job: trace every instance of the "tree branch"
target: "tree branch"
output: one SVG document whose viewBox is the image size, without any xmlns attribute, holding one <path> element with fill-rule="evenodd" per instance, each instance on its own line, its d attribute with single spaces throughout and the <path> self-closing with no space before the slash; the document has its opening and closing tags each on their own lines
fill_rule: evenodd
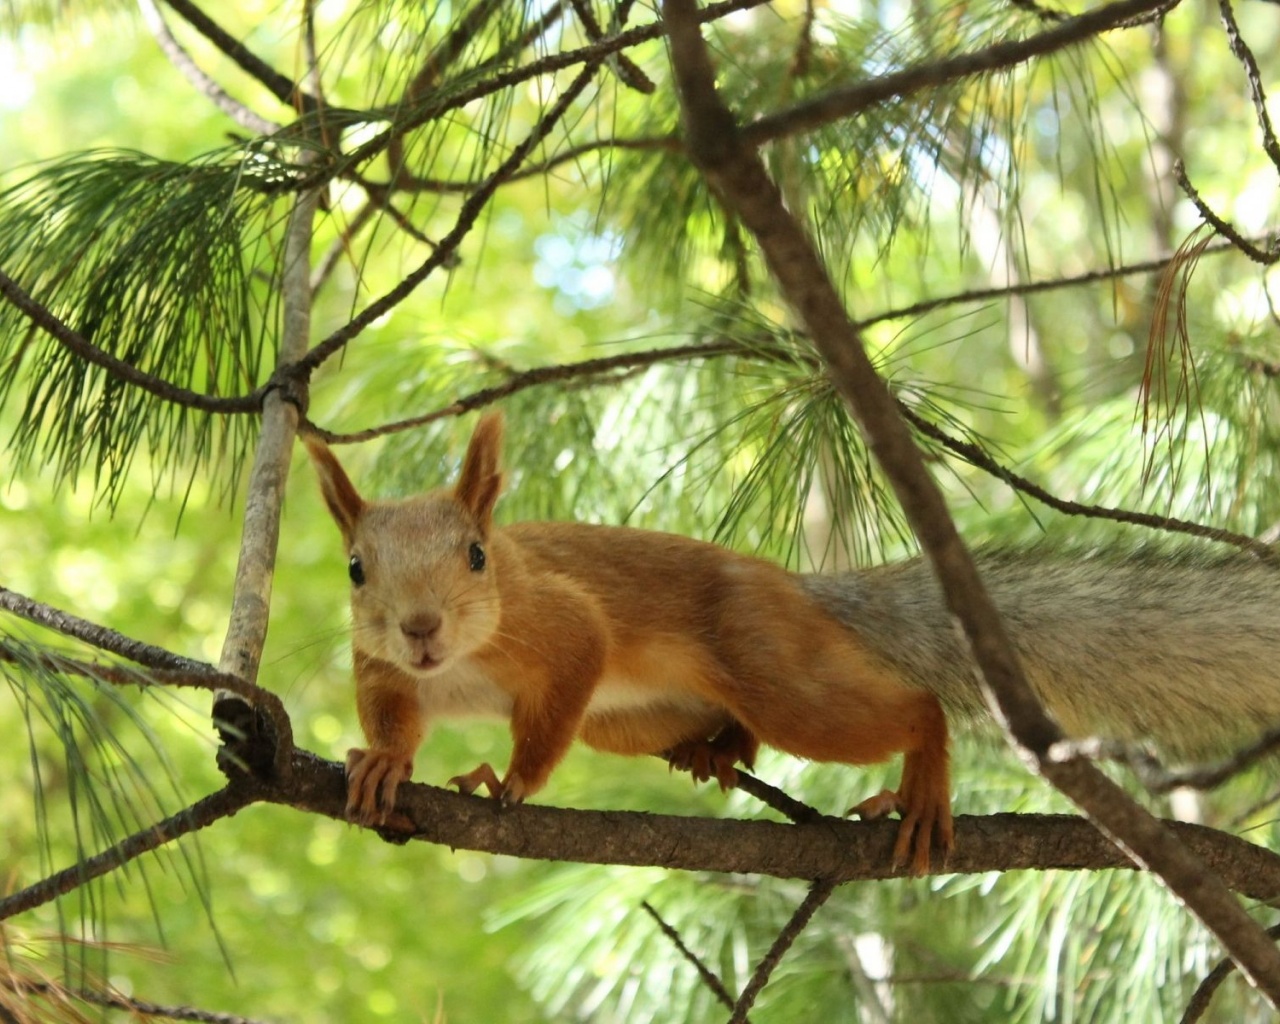
<svg viewBox="0 0 1280 1024">
<path fill-rule="evenodd" d="M 453 848 L 543 860 L 763 875 L 771 877 L 839 882 L 907 877 L 907 869 L 892 867 L 892 850 L 897 832 L 897 821 L 849 821 L 828 816 L 803 824 L 679 816 L 627 811 L 574 810 L 534 804 L 505 807 L 500 802 L 418 783 L 407 783 L 398 788 L 396 809 L 380 834 L 391 842 L 423 841 Z M 994 814 L 956 817 L 956 848 L 946 865 L 935 868 L 941 874 L 1047 870 L 1134 869 L 1133 861 L 1084 818 L 1071 815 Z M 1166 821 L 1162 823 L 1234 891 L 1259 902 L 1280 898 L 1280 855 L 1236 837 L 1201 825 Z M 343 766 L 298 749 L 289 778 L 255 783 L 257 799 L 345 821 L 346 783 Z"/>
<path fill-rule="evenodd" d="M 195 663 L 199 670 L 147 668 L 136 670 L 116 664 L 83 661 L 53 652 L 34 652 L 16 649 L 0 638 L 0 662 L 22 666 L 34 666 L 50 673 L 75 676 L 118 686 L 157 686 L 197 689 L 213 693 L 231 693 L 267 716 L 274 731 L 270 762 L 273 771 L 288 771 L 293 745 L 291 721 L 281 700 L 276 694 L 236 676 L 217 671 L 213 666 Z"/>
<path fill-rule="evenodd" d="M 1221 883 L 1183 846 L 1085 758 L 1056 763 L 1045 755 L 1064 736 L 1058 726 L 1046 715 L 1017 662 L 999 616 L 962 541 L 885 382 L 876 373 L 812 242 L 783 204 L 758 155 L 741 140 L 734 118 L 717 95 L 714 72 L 696 20 L 694 0 L 664 0 L 663 10 L 690 153 L 711 184 L 757 238 L 771 272 L 828 365 L 834 382 L 853 410 L 939 579 L 950 611 L 961 623 L 982 677 L 987 698 L 1013 738 L 1048 780 L 1081 807 L 1095 824 L 1168 885 L 1217 937 L 1273 1004 L 1280 1007 L 1280 953 Z M 1129 0 L 1106 8 L 1111 17 L 1130 17 L 1153 6 Z M 1094 13 L 1095 32 L 1105 26 Z"/>
<path fill-rule="evenodd" d="M 264 61 L 218 24 L 191 0 L 165 0 L 165 3 L 215 47 L 262 85 L 283 104 L 309 113 L 320 108 L 320 100 L 301 89 L 299 85 Z"/>
<path fill-rule="evenodd" d="M 351 152 L 343 162 L 342 167 L 359 166 L 386 150 L 394 137 L 402 136 L 426 123 L 492 94 L 506 90 L 535 78 L 579 65 L 597 65 L 626 48 L 661 37 L 661 22 L 653 22 L 615 35 L 583 47 L 549 55 L 510 71 L 500 72 L 469 87 L 419 107 Z M 712 22 L 736 12 L 760 6 L 768 0 L 722 0 L 701 10 L 698 15 L 700 22 Z M 325 168 L 314 176 L 302 179 L 295 187 L 312 187 L 325 181 L 341 170 Z"/>
<path fill-rule="evenodd" d="M 497 189 L 524 161 L 532 151 L 548 134 L 594 77 L 600 65 L 596 62 L 588 64 L 565 90 L 525 139 L 515 147 L 484 184 L 465 200 L 452 230 L 442 238 L 427 260 L 389 291 L 371 303 L 343 327 L 332 333 L 293 365 L 300 372 L 309 373 L 339 351 L 367 327 L 406 298 L 435 270 L 455 258 L 456 251 Z"/>
<path fill-rule="evenodd" d="M 1202 979 L 1184 1011 L 1179 1024 L 1197 1024 L 1209 1009 L 1213 996 L 1221 985 L 1236 969 L 1236 965 L 1231 959 L 1224 959 Z M 1267 929 L 1267 935 L 1274 940 L 1280 939 L 1280 924 Z"/>
<path fill-rule="evenodd" d="M 203 71 L 189 53 L 172 34 L 155 0 L 138 0 L 144 22 L 162 51 L 174 67 L 203 95 L 216 107 L 225 113 L 244 128 L 261 135 L 270 135 L 281 130 L 282 126 L 258 114 L 233 98 L 215 81 Z"/>
<path fill-rule="evenodd" d="M 0 899 L 0 922 L 67 893 L 137 858 L 143 854 L 234 814 L 258 798 L 251 790 L 229 786 L 202 799 L 174 815 L 135 833 L 104 851 L 15 893 Z"/>
<path fill-rule="evenodd" d="M 741 143 L 755 148 L 777 138 L 815 129 L 831 121 L 852 116 L 876 104 L 986 73 L 1011 69 L 1035 57 L 1041 57 L 1088 40 L 1105 31 L 1126 26 L 1141 16 L 1173 8 L 1179 0 L 1122 0 L 1062 21 L 1052 28 L 1026 39 L 1001 41 L 979 50 L 917 65 L 835 89 L 756 120 L 741 129 Z"/>
<path fill-rule="evenodd" d="M 705 985 L 715 996 L 720 1003 L 730 1010 L 734 1009 L 735 1002 L 728 992 L 720 978 L 686 945 L 676 929 L 663 919 L 654 907 L 646 900 L 641 903 L 642 909 L 647 913 L 684 959 L 693 966 Z"/>
<path fill-rule="evenodd" d="M 261 387 L 246 395 L 233 397 L 224 397 L 194 392 L 166 381 L 104 352 L 38 302 L 15 281 L 0 269 L 0 296 L 6 299 L 35 325 L 42 329 L 75 355 L 89 363 L 102 368 L 117 378 L 169 402 L 206 412 L 225 413 L 249 413 L 258 411 L 268 386 Z"/>
<path fill-rule="evenodd" d="M 442 407 L 422 415 L 359 431 L 346 433 L 331 432 L 308 421 L 308 429 L 330 444 L 356 443 L 426 425 L 439 420 L 462 415 L 533 387 L 551 383 L 562 383 L 620 371 L 632 370 L 671 361 L 749 353 L 750 349 L 738 342 L 726 341 L 718 343 L 699 343 L 591 359 L 573 363 L 539 367 L 513 374 L 503 383 L 469 393 Z"/>
<path fill-rule="evenodd" d="M 396 808 L 379 834 L 391 842 L 424 841 L 444 846 L 531 859 L 760 875 L 791 879 L 823 879 L 833 883 L 905 877 L 905 869 L 893 868 L 891 854 L 898 827 L 894 821 L 853 822 L 830 817 L 802 824 L 664 815 L 641 812 L 572 810 L 534 804 L 506 807 L 497 801 L 408 782 L 398 789 Z M 1070 815 L 997 814 L 956 818 L 957 848 L 941 872 L 952 874 L 1038 870 L 1133 869 L 1134 863 L 1085 819 Z M 345 822 L 346 783 L 344 766 L 295 749 L 290 771 L 267 778 L 248 777 L 94 858 L 93 877 L 195 828 L 201 814 L 212 822 L 254 802 L 277 804 Z M 1200 825 L 1168 821 L 1162 824 L 1233 890 L 1256 902 L 1280 899 L 1280 856 L 1235 836 Z M 74 867 L 0 902 L 0 919 L 77 885 Z"/>
<path fill-rule="evenodd" d="M 813 882 L 806 896 L 756 968 L 736 1003 L 729 1024 L 746 1024 L 748 1011 L 751 1007 L 785 954 L 822 904 L 826 902 L 835 888 L 835 883 L 825 880 L 818 880 Z"/>
<path fill-rule="evenodd" d="M 26 620 L 82 641 L 96 648 L 122 657 L 146 667 L 208 677 L 216 675 L 217 670 L 207 664 L 180 656 L 169 651 L 128 637 L 114 630 L 37 601 L 0 585 L 0 607 Z"/>
</svg>

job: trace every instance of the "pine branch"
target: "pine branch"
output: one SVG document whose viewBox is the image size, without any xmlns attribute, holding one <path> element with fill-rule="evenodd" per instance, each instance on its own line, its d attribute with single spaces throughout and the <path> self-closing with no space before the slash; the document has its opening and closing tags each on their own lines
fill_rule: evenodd
<svg viewBox="0 0 1280 1024">
<path fill-rule="evenodd" d="M 754 148 L 782 137 L 813 130 L 830 122 L 851 117 L 876 104 L 992 72 L 1013 69 L 1030 60 L 1085 42 L 1105 31 L 1130 25 L 1135 19 L 1172 9 L 1179 0 L 1119 0 L 1096 10 L 1070 18 L 1041 33 L 1024 39 L 1000 41 L 980 50 L 928 62 L 872 78 L 807 99 L 787 109 L 758 118 L 741 130 L 741 142 Z"/>
<path fill-rule="evenodd" d="M 375 830 L 390 842 L 423 841 L 447 847 L 540 860 L 662 868 L 836 882 L 907 877 L 907 871 L 891 864 L 897 821 L 847 821 L 831 817 L 805 824 L 693 817 L 618 810 L 586 811 L 533 804 L 505 807 L 497 801 L 418 783 L 405 783 L 397 791 L 397 805 L 386 826 Z M 956 817 L 956 848 L 940 874 L 1049 870 L 1135 869 L 1134 862 L 1084 818 L 1072 815 L 997 814 Z M 1195 824 L 1164 821 L 1163 825 L 1236 893 L 1259 902 L 1280 898 L 1280 855 L 1233 835 Z M 298 749 L 288 779 L 250 782 L 259 800 L 345 821 L 346 783 L 343 766 Z"/>
<path fill-rule="evenodd" d="M 252 791 L 229 786 L 202 799 L 174 815 L 137 832 L 106 850 L 26 888 L 0 899 L 0 921 L 34 908 L 66 894 L 155 849 L 234 814 L 258 798 Z"/>
<path fill-rule="evenodd" d="M 566 383 L 676 361 L 732 355 L 746 355 L 752 350 L 738 342 L 728 341 L 713 344 L 701 343 L 591 359 L 574 363 L 535 368 L 513 374 L 503 383 L 472 392 L 428 413 L 356 432 L 334 433 L 307 420 L 308 429 L 329 444 L 357 443 L 419 427 L 444 419 L 456 417 L 487 406 L 531 388 L 551 383 Z"/>
<path fill-rule="evenodd" d="M 188 52 L 172 34 L 155 0 L 138 0 L 144 23 L 171 64 L 207 99 L 244 128 L 260 135 L 271 135 L 281 130 L 282 126 L 263 117 L 233 98 L 216 82 L 202 70 Z"/>
<path fill-rule="evenodd" d="M 1270 266 L 1280 260 L 1280 245 L 1270 244 L 1265 248 L 1259 247 L 1243 236 L 1235 227 L 1212 210 L 1189 180 L 1183 161 L 1180 159 L 1174 162 L 1173 173 L 1176 182 L 1206 222 L 1235 247 L 1253 261 L 1262 266 Z"/>
<path fill-rule="evenodd" d="M 1236 963 L 1230 959 L 1223 959 L 1200 982 L 1188 1003 L 1178 1024 L 1196 1024 L 1203 1019 L 1211 1004 L 1213 996 L 1221 986 L 1237 969 Z M 1266 934 L 1274 940 L 1280 940 L 1280 925 L 1274 925 L 1268 929 Z"/>
<path fill-rule="evenodd" d="M 835 889 L 835 883 L 825 880 L 818 880 L 813 882 L 806 896 L 756 968 L 736 1003 L 729 1024 L 746 1024 L 748 1011 L 753 1005 L 782 958 L 819 908 L 825 903 Z"/>
<path fill-rule="evenodd" d="M 408 297 L 430 274 L 456 257 L 456 250 L 478 219 L 484 208 L 502 183 L 519 167 L 538 144 L 547 136 L 594 77 L 599 67 L 598 61 L 586 66 L 560 96 L 525 139 L 515 147 L 484 184 L 465 200 L 452 230 L 442 238 L 428 259 L 392 289 L 371 303 L 343 327 L 332 333 L 292 366 L 301 372 L 309 373 L 343 348 L 368 326 Z"/>
<path fill-rule="evenodd" d="M 757 154 L 741 140 L 733 115 L 719 98 L 708 52 L 697 25 L 693 0 L 665 0 L 662 13 L 669 30 L 672 59 L 691 156 L 715 189 L 758 239 L 772 274 L 809 333 L 863 429 L 937 575 L 950 610 L 965 631 L 988 697 L 1011 735 L 1048 780 L 1087 812 L 1091 819 L 1183 899 L 1276 1006 L 1280 1007 L 1280 954 L 1222 884 L 1193 855 L 1085 758 L 1055 763 L 1045 753 L 1064 737 L 1031 690 L 988 593 L 884 381 L 876 373 L 811 241 L 783 203 Z M 1134 15 L 1140 5 L 1129 1 L 1109 7 Z"/>
<path fill-rule="evenodd" d="M 652 22 L 579 48 L 549 55 L 510 71 L 500 72 L 469 87 L 453 92 L 406 112 L 389 112 L 395 123 L 351 152 L 339 166 L 324 169 L 295 183 L 295 188 L 310 188 L 323 183 L 347 168 L 360 166 L 387 150 L 393 139 L 476 101 L 523 84 L 533 79 L 576 66 L 596 66 L 622 50 L 662 36 L 661 22 Z M 768 0 L 722 0 L 699 11 L 699 22 L 708 23 L 737 12 L 760 6 Z"/>
<path fill-rule="evenodd" d="M 272 391 L 264 398 L 261 432 L 248 487 L 230 618 L 219 661 L 220 671 L 252 682 L 256 680 L 270 612 L 270 603 L 284 494 L 297 423 L 303 411 L 281 391 Z M 310 244 L 319 191 L 300 194 L 291 211 L 283 245 L 281 289 L 283 320 L 278 366 L 296 366 L 309 342 L 312 294 L 310 283 Z"/>
<path fill-rule="evenodd" d="M 112 991 L 97 991 L 85 988 L 73 989 L 47 982 L 7 979 L 0 983 L 21 996 L 52 997 L 63 1002 L 74 1000 L 106 1008 L 126 1011 L 134 1016 L 190 1022 L 197 1024 L 262 1024 L 262 1022 L 235 1014 L 212 1011 L 186 1006 L 164 1005 L 137 999 Z"/>
<path fill-rule="evenodd" d="M 1235 17 L 1231 0 L 1218 0 L 1220 15 L 1226 31 L 1231 51 L 1245 69 L 1250 93 L 1259 127 L 1262 133 L 1263 148 L 1278 173 L 1280 173 L 1280 146 L 1270 116 L 1260 70 L 1252 50 L 1244 40 Z"/>
<path fill-rule="evenodd" d="M 173 404 L 206 412 L 239 414 L 259 411 L 263 396 L 271 386 L 264 386 L 242 396 L 226 397 L 199 393 L 180 387 L 146 372 L 101 350 L 38 302 L 15 281 L 0 269 L 0 294 L 34 324 L 52 337 L 75 356 L 103 369 L 117 379 Z"/>
<path fill-rule="evenodd" d="M 305 112 L 313 112 L 323 107 L 318 99 L 300 88 L 294 81 L 276 70 L 218 24 L 191 0 L 165 0 L 165 3 L 215 47 L 261 84 L 283 104 Z"/>
<path fill-rule="evenodd" d="M 684 942 L 678 931 L 661 917 L 655 908 L 646 900 L 641 902 L 641 907 L 655 922 L 683 959 L 692 965 L 705 985 L 715 996 L 718 1001 L 728 1009 L 733 1010 L 735 1003 L 719 977 Z M 744 1018 L 744 1024 L 749 1024 L 748 1019 Z"/>
<path fill-rule="evenodd" d="M 84 642 L 100 650 L 117 655 L 149 668 L 207 677 L 217 675 L 212 666 L 174 654 L 168 650 L 135 640 L 107 627 L 101 626 L 67 612 L 33 600 L 0 585 L 0 607 L 31 622 L 51 629 L 64 635 Z"/>
</svg>

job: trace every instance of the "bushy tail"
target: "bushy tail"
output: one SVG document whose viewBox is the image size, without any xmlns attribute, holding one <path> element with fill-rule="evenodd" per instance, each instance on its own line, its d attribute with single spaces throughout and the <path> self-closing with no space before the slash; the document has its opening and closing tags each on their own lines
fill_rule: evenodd
<svg viewBox="0 0 1280 1024">
<path fill-rule="evenodd" d="M 1223 557 L 1161 552 L 1076 554 L 1034 549 L 978 554 L 978 564 L 1032 685 L 1070 735 L 1153 741 L 1168 755 L 1194 760 L 1223 752 L 1280 723 L 1280 569 L 1243 555 Z M 930 567 L 922 558 L 872 569 L 801 577 L 803 589 L 858 637 L 868 650 L 911 684 L 934 692 L 952 715 L 971 716 L 986 712 L 974 667 L 959 628 L 948 613 Z"/>
</svg>

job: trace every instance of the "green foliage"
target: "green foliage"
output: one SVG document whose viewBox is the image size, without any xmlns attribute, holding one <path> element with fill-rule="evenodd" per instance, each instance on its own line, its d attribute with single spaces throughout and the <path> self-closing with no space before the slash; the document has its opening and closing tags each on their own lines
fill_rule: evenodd
<svg viewBox="0 0 1280 1024">
<path fill-rule="evenodd" d="M 273 356 L 276 330 L 272 291 L 252 281 L 253 264 L 266 262 L 272 243 L 264 223 L 256 240 L 247 225 L 272 216 L 260 184 L 269 179 L 271 162 L 254 158 L 199 165 L 174 164 L 135 153 L 91 153 L 47 164 L 0 195 L 0 263 L 86 340 L 104 352 L 167 383 L 210 395 L 245 394 L 261 382 Z M 20 408 L 9 444 L 18 470 L 34 462 L 52 465 L 58 480 L 77 481 L 86 476 L 109 503 L 115 504 L 139 446 L 148 452 L 152 466 L 206 465 L 214 453 L 231 454 L 231 480 L 255 433 L 247 417 L 213 418 L 160 399 L 95 366 L 28 323 L 16 307 L 6 304 L 0 312 L 1 409 L 12 402 Z"/>
</svg>

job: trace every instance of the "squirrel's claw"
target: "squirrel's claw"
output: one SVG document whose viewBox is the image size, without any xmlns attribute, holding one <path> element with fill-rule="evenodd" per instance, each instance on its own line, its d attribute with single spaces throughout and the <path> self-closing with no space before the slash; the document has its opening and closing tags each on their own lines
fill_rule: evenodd
<svg viewBox="0 0 1280 1024">
<path fill-rule="evenodd" d="M 935 801 L 914 802 L 910 805 L 894 790 L 886 789 L 850 808 L 846 815 L 858 814 L 864 821 L 899 813 L 902 817 L 893 852 L 893 866 L 898 869 L 910 862 L 912 875 L 923 875 L 929 871 L 931 860 L 931 846 L 935 838 L 942 849 L 944 865 L 954 846 L 954 834 L 949 804 L 938 805 Z"/>
<path fill-rule="evenodd" d="M 412 770 L 412 759 L 394 751 L 353 748 L 348 752 L 346 763 L 348 794 L 345 812 L 348 819 L 363 825 L 384 825 L 395 803 L 396 792 L 400 783 L 409 780 Z"/>
<path fill-rule="evenodd" d="M 722 791 L 736 787 L 740 778 L 735 764 L 740 762 L 748 769 L 752 768 L 759 744 L 754 735 L 739 723 L 732 722 L 711 739 L 701 738 L 683 741 L 664 753 L 672 770 L 690 771 L 696 783 L 715 777 Z"/>
</svg>

